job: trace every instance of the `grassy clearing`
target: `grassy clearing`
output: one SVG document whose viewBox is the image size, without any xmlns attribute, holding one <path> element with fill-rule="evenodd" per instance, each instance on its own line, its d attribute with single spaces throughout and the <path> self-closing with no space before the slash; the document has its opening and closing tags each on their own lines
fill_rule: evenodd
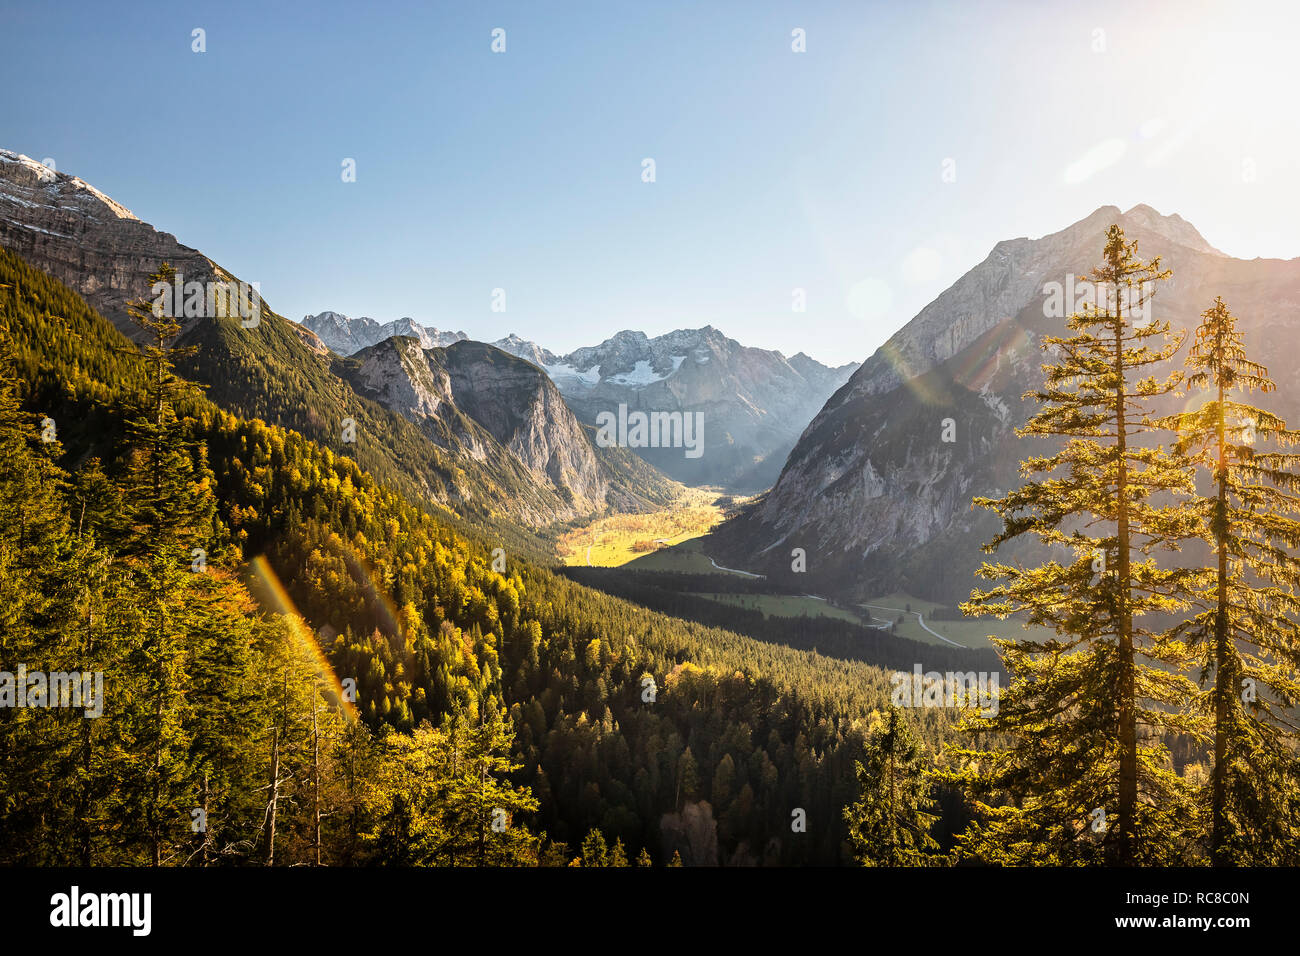
<svg viewBox="0 0 1300 956">
<path fill-rule="evenodd" d="M 637 567 L 650 570 L 712 570 L 707 558 L 695 548 L 688 549 L 688 556 L 667 558 L 665 567 L 642 562 L 676 551 L 679 546 L 705 534 L 723 518 L 723 512 L 714 504 L 719 494 L 696 488 L 686 488 L 670 508 L 646 514 L 617 514 L 596 519 L 587 525 L 564 534 L 557 543 L 557 554 L 566 565 L 619 566 L 637 560 Z M 683 567 L 682 562 L 696 565 L 701 560 L 704 566 Z"/>
<path fill-rule="evenodd" d="M 628 567 L 635 570 L 665 572 L 700 573 L 718 573 L 708 557 L 702 552 L 702 536 L 685 540 L 669 548 L 664 548 L 636 558 Z"/>
</svg>

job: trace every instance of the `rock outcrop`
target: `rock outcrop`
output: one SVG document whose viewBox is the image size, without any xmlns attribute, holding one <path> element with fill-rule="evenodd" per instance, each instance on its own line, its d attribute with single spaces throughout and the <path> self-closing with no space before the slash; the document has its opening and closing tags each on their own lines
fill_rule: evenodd
<svg viewBox="0 0 1300 956">
<path fill-rule="evenodd" d="M 532 484 L 555 495 L 561 504 L 556 516 L 561 520 L 611 509 L 634 510 L 649 507 L 669 494 L 671 484 L 648 468 L 630 467 L 626 458 L 596 446 L 589 431 L 580 424 L 551 380 L 537 367 L 489 345 L 466 340 L 445 347 L 422 348 L 418 339 L 393 336 L 335 363 L 340 374 L 360 393 L 416 424 L 438 446 L 478 461 L 511 460 L 527 470 Z"/>
</svg>

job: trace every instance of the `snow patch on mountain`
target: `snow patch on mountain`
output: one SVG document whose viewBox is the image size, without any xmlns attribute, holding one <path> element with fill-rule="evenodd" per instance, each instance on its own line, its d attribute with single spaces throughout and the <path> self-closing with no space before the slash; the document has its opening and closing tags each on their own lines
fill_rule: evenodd
<svg viewBox="0 0 1300 956">
<path fill-rule="evenodd" d="M 541 366 L 550 378 L 561 388 L 575 384 L 590 387 L 596 385 L 600 380 L 600 366 L 596 365 L 585 371 L 580 371 L 571 364 L 553 364 Z"/>
<path fill-rule="evenodd" d="M 626 385 L 635 388 L 642 388 L 652 383 L 664 380 L 671 373 L 663 374 L 656 373 L 649 360 L 638 360 L 631 371 L 612 375 L 605 381 L 617 385 Z M 675 362 L 672 371 L 675 372 L 682 362 Z"/>
<path fill-rule="evenodd" d="M 85 197 L 90 197 L 109 211 L 115 218 L 139 221 L 132 212 L 80 178 L 61 173 L 25 155 L 0 148 L 0 162 L 9 167 L 4 172 L 3 178 L 26 185 L 30 189 L 40 188 L 46 193 L 41 202 L 31 202 L 18 195 L 0 193 L 0 198 L 32 208 L 52 205 L 58 208 L 75 209 Z"/>
</svg>

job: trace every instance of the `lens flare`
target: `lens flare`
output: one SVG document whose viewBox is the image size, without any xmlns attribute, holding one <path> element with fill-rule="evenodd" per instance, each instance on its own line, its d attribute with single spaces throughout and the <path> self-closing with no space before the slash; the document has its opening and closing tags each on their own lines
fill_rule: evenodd
<svg viewBox="0 0 1300 956">
<path fill-rule="evenodd" d="M 342 712 L 348 720 L 356 720 L 359 716 L 355 706 L 344 689 L 315 637 L 309 630 L 291 598 L 265 556 L 257 556 L 251 563 L 251 589 L 261 604 L 284 616 L 293 642 L 311 663 L 316 673 L 332 691 Z"/>
</svg>

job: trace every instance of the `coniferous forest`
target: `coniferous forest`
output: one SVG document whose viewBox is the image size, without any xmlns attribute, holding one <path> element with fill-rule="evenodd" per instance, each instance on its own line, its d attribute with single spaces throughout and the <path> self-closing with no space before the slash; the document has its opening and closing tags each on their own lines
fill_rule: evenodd
<svg viewBox="0 0 1300 956">
<path fill-rule="evenodd" d="M 1293 719 L 1300 667 L 1296 628 L 1296 433 L 1258 402 L 1275 389 L 1220 298 L 1205 311 L 1181 370 L 1169 324 L 1092 305 L 1046 341 L 1045 382 L 1022 434 L 1059 450 L 1023 461 L 1024 486 L 976 504 L 999 512 L 1005 526 L 988 548 L 1027 534 L 1056 549 L 1036 568 L 990 563 L 966 608 L 1052 628 L 1050 639 L 998 640 L 996 656 L 930 653 L 932 667 L 1004 666 L 1009 677 L 993 717 L 974 708 L 900 709 L 890 679 L 918 651 L 896 638 L 892 652 L 856 625 L 775 627 L 760 614 L 731 616 L 733 631 L 682 583 L 576 575 L 603 592 L 474 540 L 376 482 L 351 461 L 288 430 L 224 413 L 177 373 L 176 321 L 133 307 L 147 343 L 137 348 L 65 286 L 3 253 L 4 654 L 31 673 L 102 672 L 101 715 L 51 706 L 57 688 L 23 684 L 28 704 L 3 708 L 3 859 L 10 864 L 287 865 L 950 864 L 1295 864 L 1300 797 Z M 1117 289 L 1147 289 L 1170 276 L 1112 227 L 1093 279 Z M 1177 388 L 1206 394 L 1196 409 L 1158 417 L 1151 408 Z"/>
<path fill-rule="evenodd" d="M 848 836 L 839 811 L 853 797 L 853 769 L 890 688 L 887 672 L 857 661 L 837 660 L 641 609 L 520 560 L 493 571 L 492 541 L 472 541 L 371 479 L 350 460 L 288 431 L 224 413 L 176 375 L 165 328 L 153 327 L 158 344 L 139 351 L 71 292 L 6 252 L 3 256 L 6 360 L 6 659 L 26 662 L 28 671 L 103 670 L 105 715 L 88 722 L 59 709 L 3 709 L 6 860 L 13 863 L 322 864 L 559 864 L 583 859 L 585 840 L 602 841 L 632 860 L 771 863 L 841 863 Z M 795 808 L 808 813 L 807 839 L 783 838 Z M 40 439 L 46 418 L 62 425 L 56 442 Z M 938 715 L 926 727 L 934 740 L 945 719 Z M 700 813 L 717 827 L 691 828 Z"/>
</svg>

